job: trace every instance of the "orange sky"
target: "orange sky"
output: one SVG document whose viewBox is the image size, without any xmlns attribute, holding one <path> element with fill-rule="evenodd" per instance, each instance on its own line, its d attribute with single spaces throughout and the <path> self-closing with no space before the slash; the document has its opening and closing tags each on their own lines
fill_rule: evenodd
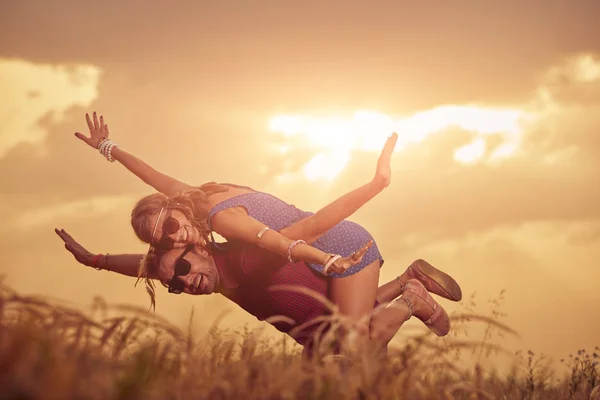
<svg viewBox="0 0 600 400">
<path fill-rule="evenodd" d="M 133 280 L 80 267 L 62 247 L 52 228 L 64 228 L 94 252 L 144 252 L 127 220 L 135 200 L 151 191 L 117 164 L 111 164 L 73 137 L 74 131 L 85 129 L 84 113 L 96 109 L 106 117 L 115 141 L 163 171 L 193 184 L 211 180 L 249 185 L 313 211 L 372 177 L 379 146 L 392 128 L 401 135 L 394 159 L 392 185 L 352 218 L 372 231 L 386 260 L 381 282 L 394 278 L 415 258 L 424 258 L 455 275 L 467 297 L 475 293 L 484 312 L 486 300 L 506 288 L 505 321 L 523 336 L 510 346 L 535 349 L 559 358 L 579 348 L 599 345 L 600 217 L 600 92 L 600 1 L 447 1 L 435 3 L 410 1 L 282 2 L 196 2 L 177 7 L 161 2 L 66 2 L 0 2 L 0 209 L 3 215 L 0 271 L 18 291 L 55 296 L 86 305 L 98 294 L 112 301 L 148 305 L 144 288 L 132 289 Z M 193 304 L 199 324 L 210 323 L 223 308 L 235 311 L 226 318 L 233 325 L 253 320 L 218 296 L 199 298 L 158 293 L 158 312 L 184 323 Z M 461 309 L 446 303 L 450 311 Z"/>
</svg>

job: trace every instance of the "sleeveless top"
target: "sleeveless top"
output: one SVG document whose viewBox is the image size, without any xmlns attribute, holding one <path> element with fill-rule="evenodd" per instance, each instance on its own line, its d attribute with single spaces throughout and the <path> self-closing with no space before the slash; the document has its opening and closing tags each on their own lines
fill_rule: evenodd
<svg viewBox="0 0 600 400">
<path fill-rule="evenodd" d="M 225 200 L 215 205 L 210 211 L 208 217 L 209 229 L 211 225 L 211 219 L 217 212 L 234 207 L 244 207 L 249 216 L 259 221 L 273 230 L 279 231 L 309 216 L 314 215 L 314 213 L 301 210 L 268 193 L 260 192 L 248 187 L 227 184 L 230 186 L 252 190 L 252 192 L 238 195 Z M 347 220 L 343 220 L 310 245 L 327 253 L 338 254 L 345 257 L 358 250 L 373 238 L 362 226 Z M 343 274 L 331 273 L 330 277 L 343 277 L 352 275 L 378 259 L 383 266 L 383 259 L 374 240 L 373 245 L 368 249 L 360 263 L 349 268 Z M 307 263 L 307 265 L 318 272 L 322 272 L 324 265 Z M 215 241 L 211 230 L 211 237 L 213 245 L 218 249 L 223 248 Z"/>
</svg>

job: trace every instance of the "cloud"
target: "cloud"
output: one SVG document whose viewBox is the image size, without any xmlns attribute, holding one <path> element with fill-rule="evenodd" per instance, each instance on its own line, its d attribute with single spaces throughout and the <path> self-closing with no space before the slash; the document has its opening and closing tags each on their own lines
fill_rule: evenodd
<svg viewBox="0 0 600 400">
<path fill-rule="evenodd" d="M 552 111 L 557 107 L 581 106 L 582 105 L 586 107 L 600 103 L 600 55 L 592 53 L 580 53 L 566 58 L 556 65 L 549 68 L 543 75 L 541 81 L 541 85 L 538 89 L 538 95 L 541 102 Z"/>
<path fill-rule="evenodd" d="M 590 293 L 600 296 L 594 289 L 600 278 L 600 271 L 595 264 L 600 254 L 600 219 L 574 221 L 551 220 L 498 225 L 482 231 L 468 233 L 456 237 L 439 240 L 434 243 L 414 241 L 413 248 L 418 252 L 448 259 L 486 260 L 487 265 L 482 265 L 479 271 L 484 274 L 502 265 L 509 271 L 517 271 L 522 268 L 521 262 L 528 263 L 529 275 L 540 273 L 576 287 L 583 287 Z"/>
<path fill-rule="evenodd" d="M 600 57 L 590 53 L 581 53 L 567 57 L 556 65 L 550 66 L 542 75 L 539 87 L 535 90 L 532 98 L 512 107 L 498 107 L 482 104 L 454 104 L 442 105 L 401 117 L 395 117 L 374 111 L 358 110 L 350 116 L 334 115 L 286 114 L 273 117 L 270 122 L 270 131 L 288 138 L 299 137 L 317 154 L 302 167 L 305 179 L 330 181 L 336 178 L 348 163 L 354 151 L 379 151 L 388 135 L 394 131 L 400 135 L 395 152 L 414 151 L 417 146 L 426 146 L 432 136 L 447 136 L 465 132 L 471 134 L 469 140 L 450 150 L 456 163 L 471 166 L 483 164 L 498 165 L 514 159 L 539 155 L 537 162 L 552 163 L 574 156 L 577 152 L 573 146 L 586 147 L 579 143 L 575 139 L 582 139 L 585 134 L 595 138 L 600 136 L 588 133 L 589 128 L 599 123 L 600 91 Z M 557 136 L 572 144 L 548 152 L 547 142 L 561 140 Z M 596 144 L 600 144 L 600 139 L 591 139 Z M 574 134 L 565 130 L 580 131 Z M 546 136 L 539 142 L 540 134 Z M 294 175 L 287 173 L 288 180 Z"/>
<path fill-rule="evenodd" d="M 122 195 L 114 196 L 99 196 L 73 201 L 65 201 L 47 198 L 42 202 L 29 196 L 21 196 L 11 199 L 5 196 L 0 203 L 0 209 L 6 217 L 0 229 L 1 234 L 11 235 L 26 234 L 50 227 L 61 226 L 76 221 L 88 221 L 112 215 L 116 213 L 120 214 L 129 212 L 137 200 L 134 196 Z"/>
<path fill-rule="evenodd" d="M 475 134 L 473 141 L 453 150 L 455 162 L 469 165 L 483 161 L 494 161 L 512 156 L 519 146 L 525 123 L 532 118 L 527 112 L 518 108 L 497 108 L 473 105 L 446 105 L 415 113 L 406 117 L 394 118 L 379 112 L 364 110 L 356 111 L 349 119 L 340 116 L 282 115 L 273 117 L 269 124 L 271 132 L 290 137 L 299 135 L 318 153 L 303 167 L 305 176 L 309 180 L 323 179 L 330 181 L 334 179 L 348 162 L 352 151 L 379 151 L 391 132 L 397 132 L 399 136 L 395 152 L 403 151 L 411 146 L 422 142 L 432 135 L 448 134 L 459 130 Z M 486 138 L 492 136 L 500 137 L 501 141 L 488 152 Z"/>
<path fill-rule="evenodd" d="M 48 133 L 40 123 L 41 119 L 48 119 L 55 124 L 64 121 L 65 113 L 73 107 L 87 107 L 97 98 L 97 87 L 101 72 L 97 67 L 90 65 L 65 65 L 37 64 L 23 60 L 9 59 L 0 59 L 0 93 L 4 93 L 0 103 L 0 158 L 4 157 L 10 150 L 23 143 L 39 145 L 43 142 Z"/>
</svg>

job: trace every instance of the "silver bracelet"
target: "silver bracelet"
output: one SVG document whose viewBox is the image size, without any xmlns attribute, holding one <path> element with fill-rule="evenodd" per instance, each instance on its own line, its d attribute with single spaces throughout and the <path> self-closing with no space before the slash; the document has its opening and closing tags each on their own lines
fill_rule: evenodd
<svg viewBox="0 0 600 400">
<path fill-rule="evenodd" d="M 270 230 L 271 229 L 267 226 L 266 226 L 257 234 L 257 238 L 259 238 L 260 239 L 266 231 Z"/>
</svg>

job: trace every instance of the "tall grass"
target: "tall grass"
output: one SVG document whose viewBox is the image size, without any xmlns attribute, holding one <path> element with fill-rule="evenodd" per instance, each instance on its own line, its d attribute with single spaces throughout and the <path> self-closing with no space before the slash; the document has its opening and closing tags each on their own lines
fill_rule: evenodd
<svg viewBox="0 0 600 400">
<path fill-rule="evenodd" d="M 358 351 L 346 357 L 323 357 L 318 361 L 309 362 L 301 358 L 301 349 L 288 338 L 272 339 L 246 327 L 236 331 L 222 330 L 215 324 L 207 333 L 197 337 L 142 309 L 123 305 L 109 305 L 97 299 L 90 311 L 85 314 L 56 300 L 21 295 L 2 284 L 0 288 L 0 399 L 269 399 L 589 399 L 593 388 L 599 383 L 598 348 L 592 353 L 581 350 L 565 360 L 565 375 L 558 377 L 542 356 L 527 352 L 514 354 L 514 368 L 503 374 L 489 369 L 483 361 L 504 350 L 489 340 L 492 333 L 515 334 L 512 330 L 498 321 L 498 314 L 487 317 L 471 313 L 453 316 L 453 326 L 457 332 L 475 324 L 484 324 L 486 333 L 482 340 L 469 340 L 451 335 L 441 339 L 418 333 L 391 348 L 386 357 Z M 476 356 L 468 362 L 463 357 L 466 350 Z"/>
</svg>

